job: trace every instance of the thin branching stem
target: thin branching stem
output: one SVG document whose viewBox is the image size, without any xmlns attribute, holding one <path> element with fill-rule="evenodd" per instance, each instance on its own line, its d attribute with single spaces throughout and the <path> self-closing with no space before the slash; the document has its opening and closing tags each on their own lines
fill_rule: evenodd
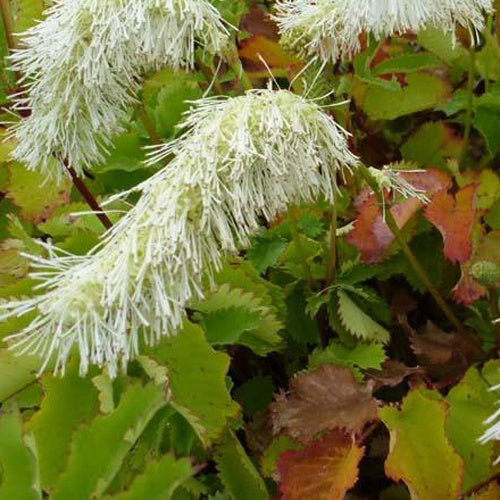
<svg viewBox="0 0 500 500">
<path fill-rule="evenodd" d="M 314 281 L 312 275 L 310 267 L 307 261 L 307 257 L 305 251 L 302 241 L 302 236 L 299 231 L 297 218 L 294 212 L 294 207 L 290 207 L 288 211 L 288 218 L 290 226 L 290 230 L 292 237 L 294 243 L 296 248 L 299 259 L 305 275 L 311 289 L 312 289 L 314 285 Z"/>
<path fill-rule="evenodd" d="M 463 326 L 434 285 L 426 272 L 420 264 L 405 240 L 390 210 L 386 210 L 386 223 L 400 246 L 406 259 L 427 289 L 443 313 L 450 322 L 459 332 L 463 332 Z M 359 171 L 379 199 L 379 203 L 383 203 L 383 195 L 376 181 L 366 166 L 360 164 Z"/>
<path fill-rule="evenodd" d="M 470 143 L 470 138 L 472 129 L 474 98 L 475 68 L 475 49 L 471 46 L 469 49 L 469 67 L 468 72 L 467 95 L 467 102 L 465 126 L 463 141 L 459 164 L 462 169 L 465 165 Z"/>
<path fill-rule="evenodd" d="M 330 228 L 329 249 L 329 254 L 327 263 L 326 280 L 326 287 L 332 285 L 335 278 L 336 271 L 337 257 L 337 250 L 336 246 L 337 242 L 337 229 L 338 225 L 337 210 L 335 200 L 332 204 L 332 208 Z"/>
</svg>

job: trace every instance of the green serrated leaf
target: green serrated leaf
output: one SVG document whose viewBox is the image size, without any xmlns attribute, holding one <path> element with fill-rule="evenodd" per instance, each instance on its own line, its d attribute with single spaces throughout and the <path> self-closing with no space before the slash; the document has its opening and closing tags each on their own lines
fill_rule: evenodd
<svg viewBox="0 0 500 500">
<path fill-rule="evenodd" d="M 3 403 L 9 397 L 27 385 L 36 381 L 37 376 L 37 372 L 40 366 L 40 359 L 33 356 L 26 356 L 18 357 L 6 349 L 0 349 L 0 403 Z"/>
<path fill-rule="evenodd" d="M 287 436 L 279 436 L 273 440 L 264 453 L 261 460 L 261 468 L 262 474 L 266 477 L 274 477 L 277 471 L 277 463 L 280 456 L 283 452 L 290 450 L 298 450 L 303 446 Z"/>
<path fill-rule="evenodd" d="M 254 239 L 252 245 L 247 252 L 248 257 L 252 262 L 257 270 L 262 273 L 269 267 L 275 265 L 280 255 L 285 249 L 287 245 L 287 241 L 280 236 L 265 234 Z"/>
<path fill-rule="evenodd" d="M 245 381 L 234 393 L 235 399 L 242 405 L 245 415 L 252 416 L 258 412 L 263 410 L 272 402 L 273 394 L 276 390 L 272 381 L 271 377 L 254 377 Z"/>
<path fill-rule="evenodd" d="M 231 289 L 229 285 L 225 284 L 205 300 L 194 305 L 194 308 L 202 313 L 202 323 L 209 342 L 215 345 L 223 345 L 236 343 L 248 346 L 258 354 L 263 355 L 278 349 L 281 343 L 281 338 L 278 334 L 282 327 L 272 309 L 266 306 L 262 305 L 262 301 L 251 293 L 246 293 L 238 289 Z"/>
<path fill-rule="evenodd" d="M 393 73 L 408 73 L 417 71 L 433 69 L 442 66 L 442 61 L 436 56 L 430 53 L 424 52 L 419 53 L 408 53 L 398 54 L 377 64 L 372 70 L 372 74 L 376 76 Z"/>
<path fill-rule="evenodd" d="M 250 292 L 261 300 L 263 306 L 274 307 L 279 318 L 285 316 L 285 311 L 284 294 L 282 289 L 266 280 L 261 277 L 258 270 L 248 261 L 243 261 L 233 265 L 226 265 L 217 275 L 215 279 L 216 283 L 220 286 L 227 284 L 231 285 L 234 289 L 240 289 L 246 292 Z"/>
<path fill-rule="evenodd" d="M 95 497 L 100 497 L 105 491 L 119 469 L 124 459 L 150 420 L 161 407 L 167 403 L 162 389 L 153 384 L 146 385 L 134 384 L 127 387 L 116 410 L 110 414 L 103 416 L 98 416 L 88 424 L 83 425 L 77 429 L 72 440 L 71 451 L 66 470 L 61 474 L 50 500 L 85 499 Z"/>
<path fill-rule="evenodd" d="M 450 151 L 447 143 L 449 134 L 443 122 L 427 122 L 412 135 L 410 137 L 401 148 L 401 152 L 405 160 L 414 162 L 421 167 L 425 168 L 431 165 L 435 167 L 440 167 L 445 168 L 447 164 L 447 158 L 458 151 Z"/>
<path fill-rule="evenodd" d="M 445 62 L 450 65 L 457 62 L 457 60 L 467 58 L 467 51 L 461 46 L 453 42 L 453 35 L 436 27 L 430 27 L 419 32 L 417 40 L 420 45 L 436 55 Z"/>
<path fill-rule="evenodd" d="M 225 379 L 229 366 L 230 359 L 226 354 L 214 351 L 206 339 L 200 327 L 186 321 L 182 330 L 178 332 L 177 337 L 165 338 L 156 348 L 145 348 L 146 353 L 162 365 L 167 366 L 171 397 L 170 404 L 192 425 L 203 444 L 207 446 L 220 437 L 230 419 L 236 418 L 240 408 L 231 398 L 226 387 Z"/>
<path fill-rule="evenodd" d="M 22 431 L 22 420 L 18 411 L 14 409 L 0 414 L 0 498 L 7 500 L 37 500 L 42 498 L 37 473 L 36 462 L 36 458 L 34 454 L 34 448 L 26 443 L 29 437 L 23 438 Z"/>
<path fill-rule="evenodd" d="M 465 462 L 463 491 L 467 491 L 471 487 L 479 483 L 491 474 L 491 463 L 493 456 L 493 443 L 480 444 L 478 440 L 483 434 L 485 430 L 485 420 L 496 411 L 497 398 L 494 392 L 490 392 L 490 387 L 476 368 L 470 368 L 459 384 L 453 387 L 446 398 L 450 406 L 448 413 L 446 425 L 447 435 L 451 443 Z M 495 360 L 496 368 L 500 371 L 500 362 Z"/>
<path fill-rule="evenodd" d="M 127 491 L 111 496 L 105 496 L 104 500 L 170 500 L 176 488 L 184 483 L 192 475 L 193 471 L 189 459 L 185 458 L 177 460 L 171 455 L 166 455 L 160 459 L 147 464 L 144 472 L 137 477 Z"/>
<path fill-rule="evenodd" d="M 47 180 L 46 176 L 40 172 L 27 170 L 24 166 L 18 163 L 10 163 L 8 168 L 10 174 L 8 187 L 6 196 L 19 208 L 21 216 L 27 220 L 37 223 L 41 222 L 47 219 L 56 208 L 69 201 L 69 195 L 71 187 L 71 180 L 65 179 L 58 185 L 54 182 Z M 55 166 L 52 168 L 59 168 Z"/>
<path fill-rule="evenodd" d="M 43 18 L 42 14 L 45 8 L 44 0 L 14 0 L 12 3 L 12 16 L 14 20 L 14 29 L 15 33 L 20 33 L 32 27 L 35 23 Z"/>
<path fill-rule="evenodd" d="M 228 432 L 223 443 L 217 448 L 216 455 L 216 460 L 219 472 L 219 476 L 227 492 L 233 500 L 264 500 L 269 498 L 269 494 L 262 478 L 240 443 L 232 432 Z"/>
<path fill-rule="evenodd" d="M 461 489 L 463 470 L 463 462 L 449 442 L 445 434 L 445 424 L 448 405 L 437 391 L 430 391 L 422 389 L 417 389 L 410 392 L 405 398 L 401 409 L 386 407 L 380 409 L 380 417 L 389 430 L 391 437 L 390 452 L 385 464 L 386 474 L 396 481 L 401 480 L 405 482 L 414 498 L 425 500 L 447 499 L 458 498 Z"/>
<path fill-rule="evenodd" d="M 378 87 L 369 87 L 361 103 L 363 109 L 373 120 L 393 120 L 399 117 L 432 108 L 444 102 L 447 97 L 449 90 L 441 78 L 424 73 L 411 73 L 407 75 L 407 86 L 396 91 Z"/>
<path fill-rule="evenodd" d="M 333 341 L 324 349 L 317 349 L 310 355 L 308 363 L 308 369 L 315 370 L 326 364 L 331 364 L 341 366 L 355 367 L 363 369 L 375 369 L 380 370 L 382 364 L 387 358 L 385 351 L 382 345 L 375 343 L 366 344 L 359 342 L 351 349 L 346 347 L 337 341 Z"/>
<path fill-rule="evenodd" d="M 198 75 L 194 73 L 176 72 L 169 69 L 164 69 L 145 82 L 144 87 L 143 94 L 148 116 L 151 121 L 157 135 L 163 138 L 168 138 L 174 135 L 175 127 L 180 120 L 183 113 L 189 109 L 189 102 L 202 97 L 202 92 L 197 81 Z"/>
<path fill-rule="evenodd" d="M 346 292 L 339 290 L 338 295 L 339 314 L 343 325 L 353 335 L 364 340 L 370 340 L 380 342 L 388 342 L 390 338 L 390 333 L 367 315 L 349 296 Z"/>
<path fill-rule="evenodd" d="M 485 215 L 485 220 L 489 226 L 493 229 L 497 230 L 500 229 L 500 199 L 498 199 L 493 205 L 486 216 Z"/>
<path fill-rule="evenodd" d="M 50 491 L 67 463 L 72 435 L 77 426 L 91 418 L 98 410 L 97 392 L 89 379 L 80 377 L 76 363 L 71 363 L 64 377 L 55 377 L 51 375 L 44 375 L 41 379 L 41 384 L 45 395 L 42 401 L 40 409 L 27 424 L 27 430 L 33 433 L 38 452 L 40 472 L 40 481 L 43 489 Z"/>
<path fill-rule="evenodd" d="M 286 304 L 288 308 L 288 312 L 285 325 L 287 332 L 292 339 L 297 342 L 303 344 L 311 343 L 316 345 L 320 340 L 320 335 L 317 323 L 305 310 L 308 306 L 306 285 L 302 282 L 295 282 L 287 287 L 287 291 Z"/>
</svg>

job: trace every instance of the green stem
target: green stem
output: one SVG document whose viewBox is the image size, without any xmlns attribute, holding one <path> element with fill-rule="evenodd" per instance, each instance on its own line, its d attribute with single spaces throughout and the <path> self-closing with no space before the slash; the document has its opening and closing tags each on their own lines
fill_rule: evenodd
<svg viewBox="0 0 500 500">
<path fill-rule="evenodd" d="M 326 278 L 326 287 L 330 286 L 333 282 L 335 277 L 336 272 L 337 254 L 337 247 L 336 249 L 337 238 L 336 236 L 338 224 L 337 215 L 337 210 L 335 202 L 332 205 L 332 209 L 330 229 L 329 254 L 327 265 Z"/>
<path fill-rule="evenodd" d="M 466 116 L 465 129 L 462 148 L 460 156 L 459 165 L 460 169 L 463 169 L 467 156 L 472 128 L 473 115 L 475 71 L 475 51 L 472 46 L 469 50 L 469 68 L 468 73 L 467 96 L 467 103 Z"/>
<path fill-rule="evenodd" d="M 300 262 L 307 280 L 311 289 L 313 288 L 314 283 L 311 271 L 307 261 L 306 254 L 302 242 L 301 234 L 300 234 L 296 217 L 293 211 L 293 207 L 290 207 L 288 211 L 288 218 L 290 225 L 290 229 L 293 241 L 296 247 Z"/>
<path fill-rule="evenodd" d="M 497 59 L 500 59 L 500 43 L 496 37 L 488 30 L 487 29 L 483 31 L 485 37 L 494 49 Z"/>
<path fill-rule="evenodd" d="M 245 91 L 251 90 L 254 88 L 252 83 L 248 75 L 244 70 L 243 66 L 240 59 L 238 57 L 237 61 L 232 61 L 229 65 L 232 70 L 242 85 Z"/>
<path fill-rule="evenodd" d="M 489 57 L 487 57 L 485 61 L 485 65 L 484 69 L 485 75 L 485 93 L 489 92 L 490 86 L 490 70 L 491 62 Z M 490 13 L 490 15 L 488 15 L 486 26 L 484 30 L 485 32 L 489 32 L 491 34 L 493 26 L 493 17 Z"/>
<path fill-rule="evenodd" d="M 494 4 L 495 11 L 495 15 L 496 21 L 495 25 L 496 31 L 496 36 L 497 46 L 500 46 L 500 0 L 495 0 L 495 6 Z"/>
<path fill-rule="evenodd" d="M 443 298 L 428 276 L 426 272 L 422 267 L 413 253 L 403 236 L 390 210 L 386 210 L 386 223 L 400 246 L 406 259 L 427 289 L 443 313 L 454 327 L 460 332 L 463 332 L 463 326 Z M 383 201 L 383 193 L 381 192 L 377 183 L 366 166 L 360 164 L 359 171 L 365 180 L 376 194 L 381 204 Z"/>
<path fill-rule="evenodd" d="M 239 80 L 242 86 L 246 91 L 251 90 L 254 88 L 252 83 L 248 75 L 245 71 L 242 64 L 239 54 L 236 40 L 233 40 L 233 43 L 231 47 L 229 47 L 226 53 L 225 58 L 229 66 Z"/>
<path fill-rule="evenodd" d="M 141 121 L 153 144 L 156 145 L 162 143 L 157 134 L 154 126 L 147 112 L 146 106 L 143 101 L 140 105 L 140 109 L 139 112 Z"/>
<path fill-rule="evenodd" d="M 0 0 L 0 6 L 6 39 L 9 50 L 12 51 L 16 48 L 16 44 L 13 33 L 13 26 L 11 14 L 10 9 L 10 0 Z"/>
<path fill-rule="evenodd" d="M 204 63 L 201 57 L 197 55 L 196 58 L 196 65 L 199 70 L 203 75 L 208 84 L 211 85 L 213 84 L 213 88 L 217 95 L 223 95 L 224 91 L 220 83 L 218 82 L 217 75 L 214 75 L 211 68 Z"/>
</svg>

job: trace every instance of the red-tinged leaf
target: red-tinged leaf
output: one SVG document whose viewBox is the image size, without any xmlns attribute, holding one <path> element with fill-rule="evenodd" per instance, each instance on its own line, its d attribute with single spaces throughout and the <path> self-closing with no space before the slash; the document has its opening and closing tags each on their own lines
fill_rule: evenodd
<svg viewBox="0 0 500 500">
<path fill-rule="evenodd" d="M 243 41 L 240 46 L 239 53 L 240 57 L 246 62 L 252 63 L 253 67 L 256 71 L 261 70 L 266 70 L 265 64 L 262 62 L 262 58 L 271 69 L 280 68 L 284 69 L 294 65 L 300 64 L 300 61 L 292 55 L 285 53 L 280 44 L 261 35 L 256 35 Z"/>
<path fill-rule="evenodd" d="M 394 240 L 394 236 L 384 221 L 382 211 L 377 202 L 375 195 L 366 190 L 360 194 L 356 203 L 358 210 L 358 217 L 354 223 L 354 228 L 348 235 L 346 239 L 360 251 L 362 261 L 369 263 L 377 263 L 381 261 Z M 432 197 L 436 193 L 450 186 L 451 180 L 446 174 L 437 170 L 431 169 L 424 172 L 407 172 L 403 174 L 404 178 L 417 189 L 425 192 L 428 197 Z M 391 206 L 390 210 L 399 228 L 404 227 L 408 222 L 423 205 L 419 200 L 409 199 Z"/>
<path fill-rule="evenodd" d="M 347 242 L 355 246 L 361 252 L 361 261 L 369 263 L 376 263 L 381 260 L 392 242 L 394 238 L 388 227 L 383 223 L 381 210 L 375 197 L 369 197 L 362 205 L 359 212 L 358 217 L 354 223 L 354 227 L 349 233 L 346 238 Z"/>
<path fill-rule="evenodd" d="M 358 210 L 358 218 L 355 222 L 353 231 L 348 235 L 348 241 L 356 246 L 362 255 L 362 260 L 371 263 L 379 262 L 393 241 L 394 237 L 388 227 L 384 222 L 381 208 L 377 204 L 376 196 L 368 189 L 361 192 L 355 203 Z M 435 169 L 430 169 L 423 172 L 405 172 L 401 174 L 406 180 L 417 189 L 424 192 L 430 198 L 438 192 L 451 186 L 451 178 L 443 172 Z M 402 228 L 423 205 L 417 200 L 411 199 L 393 205 L 390 210 L 399 227 Z"/>
<path fill-rule="evenodd" d="M 290 381 L 290 394 L 286 395 L 282 393 L 275 396 L 275 401 L 269 406 L 275 434 L 283 432 L 291 437 L 307 441 L 320 432 L 329 429 L 342 428 L 356 432 L 361 430 L 367 422 L 377 418 L 377 404 L 372 395 L 372 389 L 370 385 L 358 383 L 348 368 L 330 365 L 325 365 L 316 371 L 297 375 Z"/>
<path fill-rule="evenodd" d="M 472 230 L 476 214 L 475 201 L 476 185 L 468 185 L 458 191 L 454 197 L 445 190 L 439 192 L 433 197 L 431 202 L 426 209 L 425 214 L 428 220 L 441 232 L 444 242 L 444 255 L 451 261 L 455 263 L 462 263 L 468 261 L 472 255 Z"/>
<path fill-rule="evenodd" d="M 278 28 L 275 22 L 273 21 L 268 12 L 262 9 L 258 4 L 254 3 L 248 13 L 244 15 L 241 21 L 241 29 L 253 35 L 261 35 L 269 39 L 277 42 L 280 38 Z"/>
<path fill-rule="evenodd" d="M 358 478 L 358 465 L 364 453 L 364 449 L 357 446 L 350 436 L 338 431 L 334 431 L 319 440 L 313 441 L 300 451 L 287 451 L 281 454 L 278 464 L 280 479 L 281 500 L 304 500 L 308 499 L 321 500 L 336 500 L 344 498 L 346 492 L 354 486 Z"/>
<path fill-rule="evenodd" d="M 463 479 L 464 463 L 449 442 L 446 435 L 445 426 L 449 405 L 445 402 L 437 391 L 419 389 L 410 392 L 405 398 L 401 410 L 387 407 L 380 410 L 381 418 L 390 431 L 390 452 L 385 464 L 386 474 L 396 481 L 404 481 L 408 487 L 413 499 L 424 500 L 449 500 L 459 498 Z"/>
<path fill-rule="evenodd" d="M 468 262 L 461 265 L 461 277 L 459 281 L 452 291 L 453 298 L 458 303 L 467 306 L 487 295 L 487 288 L 474 280 L 470 273 L 470 263 Z"/>
</svg>

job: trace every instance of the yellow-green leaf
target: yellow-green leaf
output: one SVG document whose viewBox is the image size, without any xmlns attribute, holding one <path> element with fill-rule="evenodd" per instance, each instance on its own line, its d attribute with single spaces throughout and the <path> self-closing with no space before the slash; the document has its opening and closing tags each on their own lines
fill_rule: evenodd
<svg viewBox="0 0 500 500">
<path fill-rule="evenodd" d="M 448 405 L 437 391 L 430 391 L 423 389 L 417 389 L 410 392 L 404 400 L 401 410 L 387 407 L 380 410 L 380 417 L 390 431 L 390 452 L 385 464 L 386 475 L 396 481 L 404 481 L 411 493 L 412 499 L 419 500 L 456 499 L 461 492 L 464 470 L 464 462 L 451 445 L 445 434 L 445 425 L 448 409 Z"/>
</svg>

